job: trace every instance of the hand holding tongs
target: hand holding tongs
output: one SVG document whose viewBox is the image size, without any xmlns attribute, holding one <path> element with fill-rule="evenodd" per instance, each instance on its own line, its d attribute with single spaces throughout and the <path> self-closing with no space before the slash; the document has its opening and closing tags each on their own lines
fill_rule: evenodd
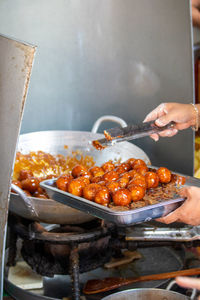
<svg viewBox="0 0 200 300">
<path fill-rule="evenodd" d="M 129 125 L 125 127 L 118 127 L 104 130 L 104 132 L 105 138 L 100 139 L 98 140 L 92 141 L 93 146 L 97 149 L 99 150 L 103 149 L 107 146 L 111 146 L 118 142 L 126 141 L 135 139 L 150 135 L 154 133 L 158 133 L 163 131 L 169 129 L 173 128 L 175 126 L 175 122 L 173 122 L 173 121 L 168 124 L 164 126 L 160 127 L 155 124 L 155 121 L 151 121 L 149 122 L 143 123 L 139 125 Z"/>
</svg>

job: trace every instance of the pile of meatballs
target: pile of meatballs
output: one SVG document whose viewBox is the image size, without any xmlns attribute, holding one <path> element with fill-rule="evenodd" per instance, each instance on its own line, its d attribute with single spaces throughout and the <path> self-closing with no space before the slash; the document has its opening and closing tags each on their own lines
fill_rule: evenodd
<svg viewBox="0 0 200 300">
<path fill-rule="evenodd" d="M 128 206 L 132 203 L 142 200 L 148 190 L 155 188 L 161 185 L 170 183 L 172 176 L 171 171 L 165 167 L 161 167 L 156 170 L 148 167 L 143 160 L 131 158 L 124 162 L 116 165 L 111 161 L 109 161 L 100 166 L 94 166 L 88 169 L 81 165 L 76 165 L 72 170 L 70 174 L 61 175 L 57 180 L 56 183 L 57 188 L 72 194 L 105 206 L 109 206 L 111 204 L 117 206 Z"/>
</svg>

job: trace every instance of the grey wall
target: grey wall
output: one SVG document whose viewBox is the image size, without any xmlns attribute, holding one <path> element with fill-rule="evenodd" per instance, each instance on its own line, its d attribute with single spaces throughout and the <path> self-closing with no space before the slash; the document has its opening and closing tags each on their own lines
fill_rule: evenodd
<svg viewBox="0 0 200 300">
<path fill-rule="evenodd" d="M 124 118 L 128 122 L 141 122 L 147 113 L 161 102 L 165 101 L 192 102 L 193 98 L 192 67 L 192 54 L 191 27 L 189 5 L 189 0 L 41 0 L 0 0 L 0 32 L 7 35 L 38 45 L 38 49 L 33 71 L 21 132 L 55 129 L 76 130 L 90 130 L 95 120 L 102 115 L 111 114 Z M 156 143 L 147 138 L 133 142 L 145 150 L 155 165 L 165 165 L 176 171 L 192 174 L 193 168 L 193 138 L 191 129 L 170 139 L 165 139 Z M 105 124 L 105 126 L 113 126 L 113 124 Z"/>
</svg>

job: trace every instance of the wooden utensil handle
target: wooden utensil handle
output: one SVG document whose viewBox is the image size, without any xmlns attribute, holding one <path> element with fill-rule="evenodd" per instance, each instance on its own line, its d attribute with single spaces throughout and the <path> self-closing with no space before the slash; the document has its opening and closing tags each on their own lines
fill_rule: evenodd
<svg viewBox="0 0 200 300">
<path fill-rule="evenodd" d="M 121 287 L 132 283 L 146 281 L 156 280 L 160 280 L 172 278 L 179 276 L 184 276 L 199 275 L 200 273 L 200 268 L 192 268 L 194 269 L 189 269 L 171 272 L 156 274 L 142 276 L 135 278 L 117 278 L 113 277 L 107 278 L 100 280 L 89 280 L 86 284 L 83 290 L 84 294 L 93 294 L 107 291 Z"/>
</svg>

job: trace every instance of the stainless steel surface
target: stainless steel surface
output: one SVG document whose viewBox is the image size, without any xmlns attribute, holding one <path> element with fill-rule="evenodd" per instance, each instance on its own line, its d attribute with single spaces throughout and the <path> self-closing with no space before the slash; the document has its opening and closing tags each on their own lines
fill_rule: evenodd
<svg viewBox="0 0 200 300">
<path fill-rule="evenodd" d="M 155 289 L 151 288 L 147 289 L 143 288 L 145 289 L 136 289 L 124 291 L 117 293 L 115 293 L 109 296 L 102 298 L 102 300 L 189 300 L 189 298 L 182 294 L 171 291 L 160 289 Z"/>
<path fill-rule="evenodd" d="M 26 194 L 23 190 L 14 184 L 11 184 L 11 188 L 13 192 L 17 193 L 23 201 L 24 207 L 25 205 L 26 210 L 30 211 L 30 216 L 31 214 L 33 218 L 38 218 L 37 211 L 35 208 L 35 207 L 32 202 L 32 201 Z"/>
<path fill-rule="evenodd" d="M 142 149 L 128 142 L 123 142 L 123 148 L 121 148 L 121 144 L 115 146 L 110 149 L 106 149 L 102 151 L 98 151 L 88 144 L 89 140 L 101 138 L 103 134 L 97 134 L 89 132 L 69 131 L 44 131 L 42 132 L 37 132 L 20 135 L 17 149 L 23 153 L 28 153 L 31 151 L 36 151 L 40 150 L 48 153 L 70 155 L 75 150 L 80 150 L 83 154 L 92 156 L 97 165 L 100 165 L 105 162 L 111 160 L 118 160 L 120 159 L 125 160 L 131 157 L 141 158 L 148 164 L 149 159 Z M 24 203 L 23 199 L 18 196 L 17 194 L 11 193 L 11 197 L 9 205 L 9 210 L 21 216 L 26 218 L 39 220 L 46 223 L 66 224 L 79 223 L 91 220 L 93 217 L 80 211 L 56 202 L 54 200 L 48 199 L 29 198 L 34 208 L 38 215 L 38 218 L 34 216 Z M 66 144 L 68 148 L 63 148 Z"/>
<path fill-rule="evenodd" d="M 95 141 L 96 142 L 103 146 L 112 146 L 118 142 L 127 141 L 136 139 L 151 135 L 152 134 L 161 132 L 167 129 L 173 128 L 175 124 L 175 122 L 171 122 L 168 124 L 162 127 L 158 127 L 153 120 L 152 122 L 143 123 L 139 125 L 129 125 L 125 127 L 117 127 L 109 129 L 104 130 L 104 134 L 107 138 L 100 139 Z"/>
<path fill-rule="evenodd" d="M 71 1 L 39 0 L 0 1 L 0 24 L 1 32 L 37 44 L 39 49 L 33 73 L 28 100 L 26 106 L 22 126 L 22 133 L 44 130 L 78 130 L 89 131 L 97 118 L 103 115 L 115 115 L 121 117 L 128 123 L 137 123 L 142 122 L 146 114 L 162 102 L 173 101 L 188 103 L 193 102 L 193 65 L 192 36 L 190 10 L 190 0 L 75 0 Z M 164 162 L 166 167 L 175 171 L 191 175 L 193 174 L 193 130 L 180 131 L 176 136 L 170 139 L 164 138 L 157 143 L 148 138 L 141 139 L 134 142 L 149 155 L 153 164 L 160 165 Z M 107 122 L 103 128 L 111 127 Z"/>
<path fill-rule="evenodd" d="M 92 271 L 80 274 L 80 283 L 81 291 L 88 279 L 100 279 L 106 277 L 118 277 L 122 276 L 127 277 L 131 276 L 146 275 L 173 271 L 182 269 L 183 266 L 184 252 L 176 252 L 174 249 L 166 247 L 161 247 L 157 248 L 151 248 L 137 249 L 142 256 L 142 259 L 137 260 L 122 268 L 112 268 L 114 269 L 99 268 Z M 21 289 L 8 280 L 8 268 L 6 268 L 6 274 L 5 283 L 6 291 L 17 300 L 40 300 L 47 299 L 54 300 L 61 299 L 65 297 L 70 297 L 71 293 L 71 280 L 70 276 L 60 275 L 56 275 L 52 278 L 47 277 L 43 277 L 43 288 L 40 295 L 37 295 L 37 292 L 24 290 Z M 138 288 L 163 287 L 167 284 L 168 280 L 157 280 L 159 281 L 139 282 L 120 289 L 121 290 L 132 288 Z M 95 295 L 89 295 L 85 296 L 87 300 L 99 300 L 109 294 L 107 293 L 103 293 Z"/>
<path fill-rule="evenodd" d="M 108 121 L 117 123 L 123 127 L 127 126 L 127 123 L 122 119 L 118 117 L 111 115 L 105 115 L 107 116 L 103 116 L 97 119 L 94 124 L 91 130 L 92 133 L 96 133 L 98 130 L 100 126 L 103 122 Z"/>
<path fill-rule="evenodd" d="M 139 227 L 133 226 L 135 227 L 127 227 L 126 230 L 126 240 L 131 241 L 165 241 L 184 242 L 191 241 L 200 240 L 200 228 L 199 226 L 191 227 L 193 226 L 181 227 L 183 228 L 164 227 L 158 228 L 160 227 Z"/>
<path fill-rule="evenodd" d="M 0 295 L 0 299 L 2 299 L 3 291 L 3 278 L 4 256 L 4 252 L 6 233 L 6 228 L 8 209 L 8 203 L 9 199 L 11 178 L 15 153 L 16 145 L 20 128 L 23 111 L 27 93 L 35 50 L 35 47 L 11 39 L 4 36 L 0 35 L 0 142 L 0 218 Z"/>
<path fill-rule="evenodd" d="M 119 226 L 127 226 L 139 223 L 150 221 L 150 220 L 162 217 L 168 214 L 177 208 L 185 199 L 176 196 L 174 199 L 163 201 L 153 205 L 149 205 L 141 208 L 133 209 L 126 211 L 116 211 L 104 206 L 80 197 L 71 194 L 63 191 L 55 187 L 55 183 L 56 179 L 50 179 L 52 180 L 47 180 L 40 183 L 41 187 L 45 189 L 49 197 L 59 202 L 72 207 L 80 210 L 87 213 L 105 220 L 116 223 Z M 200 187 L 200 180 L 193 177 L 187 176 L 185 186 L 191 185 Z"/>
</svg>

